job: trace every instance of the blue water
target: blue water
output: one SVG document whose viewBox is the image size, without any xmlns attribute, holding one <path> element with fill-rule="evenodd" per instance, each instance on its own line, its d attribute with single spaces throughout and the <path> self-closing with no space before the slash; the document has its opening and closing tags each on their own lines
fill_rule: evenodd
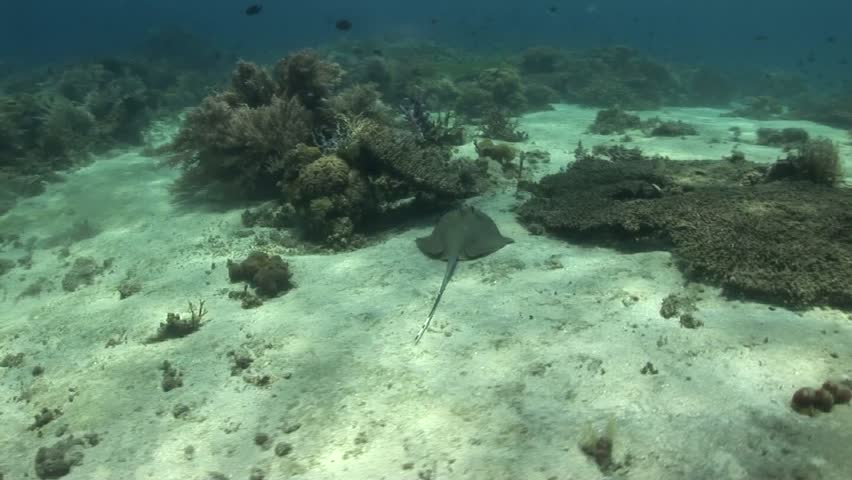
<svg viewBox="0 0 852 480">
<path fill-rule="evenodd" d="M 613 44 L 628 44 L 663 60 L 703 63 L 719 66 L 756 65 L 789 69 L 811 53 L 815 60 L 809 71 L 841 76 L 852 72 L 852 66 L 840 64 L 852 47 L 848 21 L 852 16 L 852 3 L 839 0 L 757 0 L 745 1 L 607 0 L 585 1 L 553 0 L 503 1 L 466 0 L 399 1 L 381 0 L 261 1 L 263 13 L 250 17 L 242 13 L 251 1 L 233 0 L 135 1 L 127 0 L 46 0 L 38 1 L 4 1 L 0 7 L 0 59 L 12 64 L 56 62 L 123 51 L 139 43 L 150 30 L 175 25 L 206 37 L 214 44 L 249 58 L 337 40 L 359 39 L 392 40 L 402 38 L 424 39 L 468 48 L 515 50 L 538 44 L 580 48 Z M 332 25 L 339 18 L 349 18 L 355 26 L 348 32 L 338 32 Z M 837 39 L 833 43 L 826 40 L 830 35 Z M 753 39 L 764 34 L 767 40 Z"/>
</svg>

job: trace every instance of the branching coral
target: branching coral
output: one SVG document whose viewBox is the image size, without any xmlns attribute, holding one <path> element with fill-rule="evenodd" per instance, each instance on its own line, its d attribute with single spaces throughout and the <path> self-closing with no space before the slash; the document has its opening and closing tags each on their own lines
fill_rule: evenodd
<svg viewBox="0 0 852 480">
<path fill-rule="evenodd" d="M 286 99 L 279 97 L 274 97 L 270 103 L 254 109 L 240 107 L 234 110 L 231 122 L 227 126 L 226 136 L 233 142 L 253 153 L 271 156 L 280 156 L 288 152 L 299 143 L 305 141 L 309 134 L 309 126 L 307 112 L 297 99 L 293 98 Z"/>
<path fill-rule="evenodd" d="M 130 143 L 140 143 L 142 136 L 142 130 L 149 122 L 154 102 L 146 85 L 137 77 L 131 76 L 117 78 L 86 95 L 85 106 L 92 113 L 98 124 L 98 129 L 102 137 L 109 138 L 115 141 Z"/>
<path fill-rule="evenodd" d="M 232 89 L 236 94 L 240 102 L 245 104 L 251 108 L 255 108 L 270 103 L 276 92 L 276 87 L 275 83 L 269 74 L 259 66 L 251 62 L 239 61 L 232 75 L 231 84 Z"/>
<path fill-rule="evenodd" d="M 238 191 L 249 197 L 261 192 L 272 192 L 271 188 L 293 169 L 284 165 L 298 145 L 309 143 L 316 133 L 321 133 L 333 124 L 334 113 L 327 107 L 327 99 L 339 81 L 341 70 L 336 66 L 319 58 L 314 52 L 302 51 L 284 58 L 275 66 L 274 75 L 270 75 L 261 67 L 249 62 L 239 62 L 232 75 L 231 89 L 208 97 L 188 115 L 173 145 L 183 164 L 191 170 L 187 177 L 192 183 L 216 181 L 239 185 Z"/>
<path fill-rule="evenodd" d="M 480 127 L 482 136 L 493 139 L 511 142 L 520 142 L 529 139 L 528 134 L 518 128 L 518 123 L 510 117 L 506 111 L 500 110 L 490 110 L 483 118 Z"/>
<path fill-rule="evenodd" d="M 308 110 L 313 111 L 323 106 L 325 101 L 330 97 L 333 91 L 340 83 L 344 72 L 337 64 L 325 61 L 315 52 L 311 50 L 303 50 L 285 57 L 274 66 L 274 76 L 281 92 L 285 92 L 289 95 L 297 97 Z"/>
<path fill-rule="evenodd" d="M 392 110 L 382 101 L 381 94 L 377 89 L 375 84 L 357 84 L 344 89 L 332 97 L 329 101 L 329 107 L 333 109 L 338 115 L 342 115 L 350 118 L 361 117 L 377 121 L 381 123 L 386 123 L 390 121 L 392 117 Z"/>
<path fill-rule="evenodd" d="M 41 150 L 51 157 L 60 157 L 70 155 L 81 155 L 86 153 L 91 145 L 96 142 L 96 130 L 98 126 L 94 117 L 89 111 L 68 101 L 59 101 L 53 105 L 44 118 L 44 135 L 40 142 Z"/>
<path fill-rule="evenodd" d="M 91 62 L 19 71 L 15 80 L 3 82 L 0 98 L 0 193 L 4 210 L 18 196 L 38 193 L 45 182 L 58 177 L 55 173 L 86 162 L 96 153 L 121 144 L 137 144 L 142 141 L 143 132 L 155 114 L 175 111 L 199 100 L 198 93 L 216 72 L 209 63 L 189 65 L 189 61 L 176 64 L 164 59 L 170 52 L 160 51 L 150 56 L 110 56 Z M 184 52 L 192 51 L 196 58 L 204 54 L 196 44 L 183 43 Z M 207 60 L 216 60 L 209 48 Z"/>
<path fill-rule="evenodd" d="M 260 178 L 267 176 L 269 168 L 309 138 L 308 113 L 295 98 L 286 99 L 274 96 L 269 104 L 253 108 L 244 104 L 236 105 L 234 94 L 226 93 L 207 97 L 198 108 L 189 113 L 174 143 L 174 149 L 185 154 L 182 158 L 184 166 L 193 170 L 192 175 L 201 181 L 215 180 L 240 183 L 247 192 L 264 184 Z"/>
<path fill-rule="evenodd" d="M 490 94 L 493 105 L 499 109 L 504 109 L 516 114 L 522 112 L 526 107 L 527 100 L 524 95 L 521 80 L 516 70 L 506 67 L 499 67 L 497 68 L 489 68 L 482 71 L 477 78 L 477 85 Z"/>
<path fill-rule="evenodd" d="M 0 166 L 11 166 L 19 174 L 45 173 L 55 169 L 67 168 L 96 141 L 95 120 L 88 111 L 60 97 L 20 95 L 10 97 L 0 98 Z"/>
<path fill-rule="evenodd" d="M 189 317 L 182 318 L 179 314 L 169 312 L 165 321 L 160 323 L 157 332 L 153 335 L 146 339 L 144 343 L 157 343 L 173 339 L 182 338 L 198 331 L 205 322 L 205 316 L 209 313 L 205 308 L 205 302 L 201 299 L 196 307 L 192 302 L 188 302 L 190 314 Z"/>
<path fill-rule="evenodd" d="M 310 51 L 301 51 L 278 61 L 271 77 L 260 67 L 242 61 L 234 71 L 230 89 L 206 98 L 198 108 L 188 114 L 173 145 L 178 160 L 187 170 L 182 185 L 185 192 L 192 185 L 214 182 L 236 186 L 243 197 L 278 198 L 308 238 L 336 248 L 349 248 L 358 244 L 358 230 L 398 201 L 426 194 L 451 199 L 458 198 L 473 191 L 475 182 L 472 173 L 450 160 L 450 151 L 433 143 L 422 142 L 411 132 L 391 126 L 395 121 L 374 86 L 355 84 L 342 91 L 337 90 L 343 70 Z M 431 117 L 421 111 L 418 120 L 429 126 L 430 135 L 450 131 L 450 124 Z"/>
<path fill-rule="evenodd" d="M 420 142 L 427 145 L 462 145 L 464 141 L 464 130 L 458 121 L 453 112 L 439 113 L 430 113 L 422 99 L 411 98 L 401 105 L 400 109 L 407 124 L 411 130 L 417 137 Z"/>
<path fill-rule="evenodd" d="M 804 179 L 820 184 L 829 185 L 835 185 L 843 180 L 843 171 L 838 149 L 832 141 L 826 138 L 819 138 L 805 141 L 795 148 L 786 158 L 778 160 L 770 169 L 768 173 L 768 178 L 773 179 L 785 178 Z"/>
</svg>

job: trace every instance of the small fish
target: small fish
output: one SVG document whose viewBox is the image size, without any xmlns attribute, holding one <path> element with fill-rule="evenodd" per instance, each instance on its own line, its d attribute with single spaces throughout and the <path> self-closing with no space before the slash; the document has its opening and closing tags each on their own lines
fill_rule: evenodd
<svg viewBox="0 0 852 480">
<path fill-rule="evenodd" d="M 830 35 L 826 37 L 826 42 L 832 44 L 836 43 L 836 38 L 834 35 Z"/>
<path fill-rule="evenodd" d="M 253 4 L 246 8 L 245 13 L 246 15 L 251 16 L 259 14 L 262 10 L 262 5 L 258 4 Z"/>
<path fill-rule="evenodd" d="M 352 27 L 352 23 L 350 20 L 346 19 L 339 19 L 335 24 L 335 28 L 342 31 L 349 31 Z"/>
<path fill-rule="evenodd" d="M 383 54 L 382 50 L 378 49 L 373 49 L 372 52 L 374 55 L 379 56 L 383 56 Z"/>
<path fill-rule="evenodd" d="M 753 38 L 754 41 L 765 41 L 769 39 L 769 36 L 764 34 L 759 34 L 761 35 L 755 35 Z"/>
<path fill-rule="evenodd" d="M 548 7 L 548 11 L 550 14 L 554 14 L 557 13 L 558 9 L 556 6 L 552 5 Z"/>
</svg>

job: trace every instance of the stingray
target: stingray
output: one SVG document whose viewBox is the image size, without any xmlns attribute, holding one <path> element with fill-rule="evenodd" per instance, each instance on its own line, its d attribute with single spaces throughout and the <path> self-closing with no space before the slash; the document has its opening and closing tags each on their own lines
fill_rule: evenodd
<svg viewBox="0 0 852 480">
<path fill-rule="evenodd" d="M 446 271 L 439 291 L 429 314 L 420 331 L 415 338 L 415 344 L 419 342 L 421 338 L 428 328 L 441 298 L 447 285 L 453 274 L 458 261 L 478 258 L 486 256 L 513 242 L 512 239 L 502 236 L 493 220 L 482 212 L 472 206 L 464 206 L 456 210 L 451 211 L 442 216 L 429 236 L 416 239 L 417 246 L 426 256 L 447 261 Z"/>
</svg>

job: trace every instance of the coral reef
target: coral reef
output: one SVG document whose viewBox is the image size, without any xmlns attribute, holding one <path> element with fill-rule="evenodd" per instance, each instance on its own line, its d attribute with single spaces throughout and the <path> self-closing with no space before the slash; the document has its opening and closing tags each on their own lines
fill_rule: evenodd
<svg viewBox="0 0 852 480">
<path fill-rule="evenodd" d="M 785 111 L 784 107 L 777 98 L 769 96 L 757 96 L 743 99 L 742 105 L 729 112 L 724 116 L 741 117 L 760 120 L 765 120 L 775 118 L 779 118 Z"/>
<path fill-rule="evenodd" d="M 478 118 L 492 111 L 506 112 L 507 115 L 517 115 L 527 110 L 527 101 L 524 91 L 524 86 L 518 73 L 514 68 L 506 66 L 483 68 L 476 76 L 475 80 L 466 79 L 458 83 L 458 95 L 453 108 L 460 113 L 471 118 Z"/>
<path fill-rule="evenodd" d="M 274 96 L 268 104 L 253 108 L 239 102 L 239 96 L 232 91 L 207 97 L 200 106 L 189 113 L 173 145 L 174 150 L 185 155 L 179 157 L 190 178 L 198 183 L 215 180 L 231 184 L 231 188 L 240 196 L 251 198 L 260 198 L 274 190 L 277 181 L 267 173 L 274 160 L 286 157 L 302 142 L 308 141 L 310 135 L 309 114 L 297 99 Z"/>
<path fill-rule="evenodd" d="M 758 129 L 756 133 L 757 136 L 756 143 L 760 145 L 781 147 L 786 148 L 790 148 L 799 146 L 805 143 L 809 140 L 809 135 L 807 131 L 801 128 L 795 127 L 780 129 L 776 129 L 763 127 Z"/>
<path fill-rule="evenodd" d="M 767 176 L 772 179 L 800 179 L 809 180 L 815 183 L 832 186 L 837 184 L 843 180 L 843 171 L 838 149 L 831 140 L 824 138 L 818 138 L 805 141 L 794 148 L 786 157 L 775 162 L 771 167 Z"/>
<path fill-rule="evenodd" d="M 321 127 L 334 122 L 334 114 L 327 105 L 327 101 L 334 91 L 340 84 L 344 72 L 338 64 L 324 60 L 315 52 L 311 50 L 303 50 L 291 54 L 278 61 L 273 69 L 273 75 L 279 87 L 279 94 L 296 98 L 313 116 L 312 123 Z"/>
<path fill-rule="evenodd" d="M 597 113 L 594 123 L 586 130 L 590 133 L 604 135 L 623 134 L 629 130 L 642 130 L 647 136 L 665 136 L 669 137 L 693 135 L 697 135 L 695 128 L 682 121 L 661 120 L 657 117 L 642 121 L 639 116 L 625 112 L 619 108 L 613 108 L 601 110 Z"/>
<path fill-rule="evenodd" d="M 521 142 L 527 140 L 529 137 L 525 131 L 519 129 L 517 121 L 513 120 L 505 110 L 491 110 L 483 116 L 480 126 L 480 134 L 487 138 L 511 142 Z"/>
<path fill-rule="evenodd" d="M 511 163 L 518 155 L 518 151 L 510 145 L 503 143 L 496 143 L 486 139 L 475 143 L 475 150 L 480 157 L 487 157 L 499 162 L 504 169 L 509 167 Z"/>
<path fill-rule="evenodd" d="M 50 447 L 41 447 L 37 450 L 34 462 L 36 476 L 40 479 L 54 479 L 62 477 L 70 473 L 73 466 L 81 465 L 84 455 L 81 448 L 87 444 L 83 440 L 69 436 L 54 442 Z"/>
<path fill-rule="evenodd" d="M 417 136 L 420 143 L 435 145 L 464 145 L 464 130 L 452 113 L 440 114 L 431 114 L 426 107 L 424 102 L 419 99 L 409 99 L 401 107 L 403 115 L 410 128 Z"/>
<path fill-rule="evenodd" d="M 256 108 L 271 103 L 277 91 L 277 86 L 273 81 L 270 75 L 261 67 L 253 63 L 240 60 L 237 64 L 231 78 L 231 88 L 237 98 L 237 102 L 244 105 L 249 108 Z"/>
<path fill-rule="evenodd" d="M 172 147 L 177 161 L 186 170 L 177 189 L 189 195 L 212 188 L 225 192 L 225 197 L 278 200 L 293 218 L 281 219 L 281 223 L 294 223 L 308 239 L 336 248 L 351 248 L 361 244 L 360 230 L 408 198 L 453 200 L 475 192 L 474 170 L 463 162 L 451 160 L 448 145 L 460 143 L 463 132 L 450 114 L 432 115 L 421 101 L 408 100 L 399 125 L 374 85 L 350 84 L 342 88 L 342 69 L 309 51 L 300 51 L 278 61 L 270 74 L 258 66 L 241 61 L 234 71 L 230 88 L 207 98 L 188 115 Z"/>
<path fill-rule="evenodd" d="M 355 165 L 363 165 L 365 170 L 380 169 L 406 183 L 408 196 L 416 194 L 418 190 L 449 199 L 463 198 L 476 192 L 476 168 L 465 162 L 451 161 L 446 148 L 435 146 L 423 146 L 419 145 L 415 134 L 388 126 L 367 122 L 354 137 L 357 155 L 347 155 Z"/>
<path fill-rule="evenodd" d="M 291 280 L 292 274 L 289 269 L 289 265 L 278 255 L 269 255 L 260 251 L 252 251 L 247 258 L 240 262 L 228 261 L 229 278 L 231 282 L 245 282 L 254 288 L 257 294 L 262 297 L 269 298 L 277 297 L 294 287 Z"/>
<path fill-rule="evenodd" d="M 507 67 L 497 67 L 483 70 L 479 75 L 477 79 L 477 86 L 490 94 L 492 103 L 502 110 L 506 110 L 515 114 L 523 112 L 526 107 L 526 99 L 523 93 L 523 88 L 520 76 L 515 69 Z"/>
<path fill-rule="evenodd" d="M 844 129 L 852 129 L 852 84 L 839 92 L 833 92 L 817 95 L 799 96 L 794 102 L 791 108 L 790 117 L 809 120 Z"/>
<path fill-rule="evenodd" d="M 684 90 L 668 67 L 642 56 L 637 50 L 624 47 L 610 47 L 590 50 L 586 52 L 576 52 L 567 56 L 560 71 L 558 91 L 562 92 L 568 102 L 607 108 L 617 106 L 628 109 L 646 109 L 655 108 L 667 101 L 674 103 Z"/>
<path fill-rule="evenodd" d="M 94 259 L 90 257 L 81 257 L 76 259 L 71 268 L 64 276 L 61 283 L 63 288 L 66 292 L 73 292 L 82 286 L 94 284 L 95 277 L 99 275 L 111 265 L 111 261 L 106 261 L 100 264 Z"/>
<path fill-rule="evenodd" d="M 587 130 L 589 133 L 603 135 L 624 134 L 627 130 L 640 129 L 642 126 L 642 122 L 639 116 L 628 113 L 618 108 L 609 108 L 598 111 L 594 122 Z"/>
<path fill-rule="evenodd" d="M 367 83 L 348 86 L 330 98 L 330 106 L 336 114 L 345 118 L 366 118 L 381 123 L 391 123 L 393 116 L 393 110 L 383 102 L 381 93 L 375 84 Z"/>
<path fill-rule="evenodd" d="M 578 241 L 609 244 L 625 248 L 670 248 L 679 267 L 695 278 L 719 284 L 732 296 L 746 295 L 795 307 L 819 305 L 852 306 L 852 288 L 845 279 L 852 275 L 852 254 L 846 233 L 852 228 L 852 193 L 844 189 L 833 189 L 812 181 L 773 180 L 765 167 L 737 157 L 722 161 L 672 160 L 661 157 L 646 157 L 637 150 L 613 147 L 597 149 L 593 154 L 581 148 L 577 150 L 577 161 L 564 172 L 546 177 L 530 189 L 534 196 L 518 209 L 519 219 L 532 229 L 545 229 L 555 234 Z"/>
<path fill-rule="evenodd" d="M 189 317 L 182 317 L 178 314 L 169 312 L 165 321 L 160 323 L 156 334 L 146 339 L 144 343 L 158 343 L 172 339 L 181 338 L 191 334 L 200 329 L 208 312 L 204 306 L 204 300 L 198 302 L 197 306 L 190 302 L 188 304 L 190 313 Z"/>
<path fill-rule="evenodd" d="M 335 155 L 325 155 L 313 161 L 300 170 L 299 175 L 285 188 L 290 192 L 289 200 L 302 220 L 302 226 L 309 238 L 322 239 L 325 243 L 335 245 L 344 245 L 354 234 L 355 225 L 361 221 L 364 214 L 370 211 L 372 202 L 367 181 L 358 171 L 353 169 L 343 160 Z"/>
<path fill-rule="evenodd" d="M 0 83 L 0 212 L 10 208 L 18 197 L 41 193 L 44 184 L 59 178 L 56 173 L 84 164 L 90 160 L 91 155 L 122 144 L 140 144 L 145 130 L 156 115 L 174 113 L 179 109 L 199 101 L 205 88 L 220 71 L 221 53 L 206 47 L 204 42 L 178 29 L 153 31 L 141 46 L 124 55 L 105 57 L 96 60 L 32 70 L 23 69 Z"/>
<path fill-rule="evenodd" d="M 674 121 L 670 120 L 662 120 L 658 118 L 652 118 L 643 122 L 643 130 L 648 136 L 676 137 L 689 136 L 698 134 L 697 130 L 691 125 L 685 122 L 678 120 Z"/>
<path fill-rule="evenodd" d="M 20 94 L 12 96 L 0 97 L 0 170 L 11 176 L 43 175 L 67 168 L 85 160 L 85 156 L 97 140 L 94 114 L 60 97 L 45 95 Z"/>
<path fill-rule="evenodd" d="M 183 376 L 182 372 L 176 369 L 168 360 L 164 360 L 159 369 L 164 373 L 161 382 L 161 388 L 163 392 L 168 392 L 176 388 L 179 388 L 183 386 Z"/>
<path fill-rule="evenodd" d="M 353 74 L 343 82 L 374 83 L 391 105 L 396 105 L 413 96 L 425 98 L 436 110 L 452 110 L 471 119 L 477 119 L 491 110 L 506 110 L 511 115 L 550 108 L 548 104 L 561 101 L 602 108 L 649 109 L 664 105 L 725 105 L 743 91 L 762 92 L 781 98 L 790 97 L 784 93 L 794 91 L 794 82 L 784 80 L 781 75 L 772 76 L 772 80 L 748 77 L 744 72 L 737 77 L 703 67 L 664 64 L 642 55 L 638 50 L 625 47 L 610 47 L 585 50 L 564 50 L 546 46 L 533 47 L 507 61 L 506 56 L 495 53 L 487 56 L 429 44 L 395 43 L 381 44 L 355 44 L 351 49 L 334 49 L 334 58 Z M 740 88 L 743 77 L 756 80 L 744 88 Z"/>
<path fill-rule="evenodd" d="M 551 104 L 559 102 L 561 97 L 559 93 L 553 88 L 547 85 L 538 83 L 529 83 L 524 86 L 523 93 L 527 101 L 527 111 L 545 111 L 554 110 Z"/>
</svg>

